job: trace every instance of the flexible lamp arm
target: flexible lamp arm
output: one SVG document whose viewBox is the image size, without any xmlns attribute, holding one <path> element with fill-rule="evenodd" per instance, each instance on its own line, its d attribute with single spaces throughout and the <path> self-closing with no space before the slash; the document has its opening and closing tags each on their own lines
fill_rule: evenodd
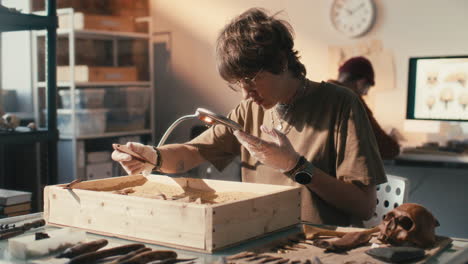
<svg viewBox="0 0 468 264">
<path fill-rule="evenodd" d="M 159 142 L 157 146 L 158 147 L 159 147 L 164 144 L 170 134 L 174 129 L 174 128 L 182 122 L 189 119 L 196 118 L 199 116 L 195 114 L 193 115 L 189 115 L 183 116 L 178 119 L 168 128 Z"/>
<path fill-rule="evenodd" d="M 158 147 L 162 146 L 165 142 L 170 134 L 174 129 L 178 125 L 182 122 L 189 119 L 197 118 L 205 123 L 209 125 L 216 125 L 218 124 L 223 125 L 234 130 L 242 130 L 242 127 L 237 123 L 226 117 L 212 112 L 206 109 L 198 108 L 195 113 L 196 114 L 183 116 L 176 120 L 166 131 L 157 146 Z"/>
</svg>

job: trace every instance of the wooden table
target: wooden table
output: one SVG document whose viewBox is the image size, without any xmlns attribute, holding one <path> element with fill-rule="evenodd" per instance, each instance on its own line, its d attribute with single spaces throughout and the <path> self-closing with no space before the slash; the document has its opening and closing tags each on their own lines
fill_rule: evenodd
<svg viewBox="0 0 468 264">
<path fill-rule="evenodd" d="M 176 249 L 151 244 L 147 244 L 148 247 L 158 250 L 172 250 L 177 252 L 179 258 L 197 258 L 194 262 L 198 264 L 219 263 L 223 263 L 223 257 L 239 253 L 253 248 L 257 248 L 261 246 L 291 235 L 301 231 L 299 227 L 295 227 L 290 229 L 276 232 L 265 237 L 252 240 L 230 248 L 228 248 L 212 254 L 202 253 Z M 451 259 L 461 252 L 464 249 L 468 250 L 468 239 L 457 238 L 453 238 L 453 244 L 439 254 L 431 258 L 425 263 L 451 263 Z M 1 255 L 0 264 L 7 263 L 65 263 L 63 262 L 53 262 L 49 261 L 45 262 L 37 262 L 14 260 L 10 258 L 6 249 L 8 248 L 8 240 L 0 241 L 0 249 Z M 135 243 L 134 241 L 100 235 L 90 233 L 86 233 L 89 241 L 104 238 L 109 241 L 109 247 L 118 246 L 131 243 Z M 42 213 L 36 213 L 22 216 L 0 219 L 0 224 L 15 223 L 21 221 L 33 221 L 42 218 Z M 48 226 L 37 229 L 28 231 L 28 233 L 33 233 L 38 231 L 45 232 L 56 229 L 58 227 Z"/>
</svg>

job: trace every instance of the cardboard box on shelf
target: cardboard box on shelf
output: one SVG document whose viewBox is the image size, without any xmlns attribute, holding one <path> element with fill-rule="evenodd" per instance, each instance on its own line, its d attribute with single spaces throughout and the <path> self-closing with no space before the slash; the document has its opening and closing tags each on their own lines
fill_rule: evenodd
<svg viewBox="0 0 468 264">
<path fill-rule="evenodd" d="M 136 67 L 98 67 L 82 65 L 79 65 L 74 67 L 75 82 L 116 82 L 129 81 L 127 82 L 137 81 L 137 71 Z M 70 66 L 57 66 L 57 81 L 70 81 Z"/>
<path fill-rule="evenodd" d="M 100 39 L 82 38 L 78 36 L 75 39 L 75 64 L 78 65 L 107 66 L 113 66 L 113 41 L 108 39 Z M 59 36 L 57 39 L 57 65 L 61 66 L 65 65 L 69 65 L 69 46 L 68 37 Z M 43 54 L 46 48 L 40 48 L 39 51 Z M 41 46 L 44 47 L 44 39 L 42 38 L 41 42 Z"/>
<path fill-rule="evenodd" d="M 112 4 L 116 0 L 57 0 L 56 5 L 58 9 L 65 8 L 72 8 L 76 11 L 80 12 L 84 12 L 92 14 L 105 14 L 109 15 L 113 14 Z M 45 0 L 31 0 L 32 7 L 32 11 L 40 11 L 45 10 Z M 128 1 L 131 2 L 133 1 Z"/>
<path fill-rule="evenodd" d="M 113 41 L 108 39 L 97 39 L 85 38 L 77 36 L 75 39 L 75 51 L 72 51 L 72 54 L 75 54 L 75 65 L 109 66 L 108 67 L 113 66 Z M 69 40 L 68 36 L 62 35 L 57 37 L 57 66 L 65 66 L 69 65 Z M 38 81 L 44 81 L 45 79 L 45 37 L 38 37 L 37 46 L 38 44 Z"/>
<path fill-rule="evenodd" d="M 119 50 L 118 53 L 118 65 L 123 66 L 134 66 L 137 68 L 138 76 L 138 80 L 149 80 L 149 57 L 150 59 L 148 44 L 148 40 L 137 40 L 123 39 L 118 41 Z"/>
<path fill-rule="evenodd" d="M 131 32 L 135 32 L 135 23 L 133 17 L 123 16 L 119 16 L 97 15 L 81 13 L 72 13 L 73 19 L 73 25 L 74 29 L 81 30 L 103 30 L 108 31 Z M 58 15 L 59 23 L 59 28 L 71 28 L 71 22 L 70 15 Z"/>
<path fill-rule="evenodd" d="M 149 1 L 147 0 L 134 0 L 130 1 L 126 0 L 112 0 L 110 8 L 112 13 L 117 15 L 137 17 L 145 17 L 150 16 L 149 9 L 150 11 Z"/>
</svg>

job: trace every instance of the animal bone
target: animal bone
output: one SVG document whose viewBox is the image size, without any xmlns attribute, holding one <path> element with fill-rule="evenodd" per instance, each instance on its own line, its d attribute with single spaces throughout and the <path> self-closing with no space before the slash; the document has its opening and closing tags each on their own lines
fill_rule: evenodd
<svg viewBox="0 0 468 264">
<path fill-rule="evenodd" d="M 306 240 L 312 240 L 323 236 L 338 237 L 342 237 L 348 233 L 351 233 L 349 232 L 338 231 L 314 227 L 316 226 L 306 225 L 304 223 L 303 227 L 303 231 L 305 235 Z M 380 228 L 376 227 L 362 231 L 368 234 L 372 234 L 378 232 Z"/>
<path fill-rule="evenodd" d="M 435 231 L 435 227 L 440 225 L 436 218 L 425 208 L 419 204 L 409 203 L 405 203 L 386 214 L 381 224 L 378 226 L 380 230 L 380 234 L 378 238 L 382 242 L 394 245 L 412 245 L 423 248 L 427 248 L 433 246 L 436 240 Z"/>
<path fill-rule="evenodd" d="M 4 121 L 3 125 L 7 127 L 5 128 L 13 129 L 13 130 L 20 125 L 20 120 L 16 115 L 12 114 L 6 114 L 2 117 Z"/>
<path fill-rule="evenodd" d="M 151 251 L 151 249 L 146 247 L 136 250 L 131 252 L 116 259 L 108 263 L 109 264 L 119 264 L 139 254 L 143 252 L 150 251 Z"/>
<path fill-rule="evenodd" d="M 127 245 L 121 246 L 89 253 L 83 254 L 79 256 L 75 257 L 70 260 L 68 264 L 81 264 L 92 263 L 98 260 L 108 257 L 112 256 L 128 254 L 128 253 L 145 247 L 143 244 L 129 244 Z"/>
<path fill-rule="evenodd" d="M 346 234 L 342 237 L 336 240 L 332 241 L 327 241 L 325 240 L 321 241 L 317 241 L 316 246 L 326 249 L 326 252 L 341 252 L 356 248 L 361 245 L 368 243 L 372 236 L 364 231 L 365 232 L 350 232 Z"/>
<path fill-rule="evenodd" d="M 280 260 L 283 258 L 279 257 L 268 256 L 261 261 L 258 263 L 267 263 L 278 260 Z"/>
<path fill-rule="evenodd" d="M 177 253 L 173 251 L 167 250 L 154 250 L 156 251 L 143 252 L 136 255 L 128 259 L 118 263 L 121 264 L 146 264 L 146 263 L 158 260 L 175 259 L 177 258 Z"/>
<path fill-rule="evenodd" d="M 78 244 L 75 246 L 68 248 L 61 253 L 55 258 L 73 258 L 82 254 L 83 254 L 96 251 L 105 246 L 109 243 L 106 239 L 99 239 L 101 240 L 97 240 L 86 243 L 82 243 Z"/>
<path fill-rule="evenodd" d="M 255 255 L 256 255 L 256 253 L 247 251 L 243 251 L 245 252 L 241 252 L 237 254 L 226 257 L 227 260 L 235 260 L 244 258 L 251 257 Z"/>
</svg>

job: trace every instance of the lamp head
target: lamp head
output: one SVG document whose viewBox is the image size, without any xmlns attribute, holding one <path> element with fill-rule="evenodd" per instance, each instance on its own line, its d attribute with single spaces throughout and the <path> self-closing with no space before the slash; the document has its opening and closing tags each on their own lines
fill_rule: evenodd
<svg viewBox="0 0 468 264">
<path fill-rule="evenodd" d="M 242 130 L 242 127 L 237 123 L 230 119 L 226 117 L 212 112 L 206 109 L 200 108 L 198 108 L 195 113 L 199 120 L 200 120 L 209 125 L 223 125 L 230 128 L 234 130 Z"/>
</svg>

